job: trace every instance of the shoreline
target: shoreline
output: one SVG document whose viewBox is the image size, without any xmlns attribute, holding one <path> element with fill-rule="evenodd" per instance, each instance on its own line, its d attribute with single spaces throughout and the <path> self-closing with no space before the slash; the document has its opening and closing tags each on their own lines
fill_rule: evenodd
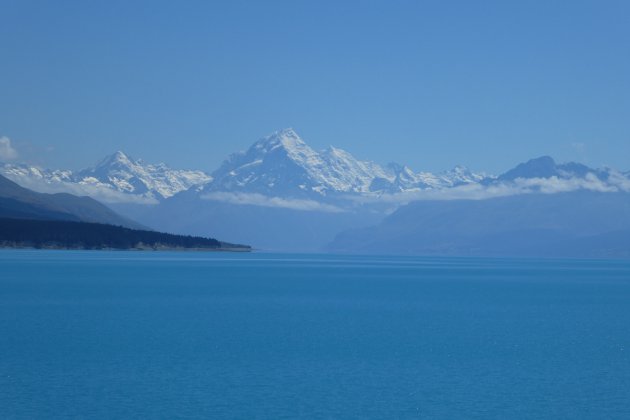
<svg viewBox="0 0 630 420">
<path fill-rule="evenodd" d="M 46 246 L 18 245 L 14 246 L 0 245 L 0 250 L 4 249 L 9 250 L 22 250 L 63 251 L 109 251 L 132 252 L 218 252 L 241 253 L 246 253 L 254 251 L 250 248 L 246 247 L 204 248 L 165 247 L 145 247 L 123 248 L 118 248 L 102 247 L 96 248 L 76 247 L 54 246 Z"/>
</svg>

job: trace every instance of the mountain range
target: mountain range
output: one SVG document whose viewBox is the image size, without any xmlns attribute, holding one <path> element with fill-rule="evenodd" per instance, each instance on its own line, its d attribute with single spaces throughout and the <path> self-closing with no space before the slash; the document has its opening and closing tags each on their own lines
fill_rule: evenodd
<svg viewBox="0 0 630 420">
<path fill-rule="evenodd" d="M 448 206 L 450 201 L 475 201 L 517 196 L 524 202 L 537 195 L 548 197 L 559 193 L 590 192 L 627 194 L 630 190 L 630 173 L 608 168 L 593 168 L 577 163 L 557 163 L 551 157 L 545 156 L 529 160 L 502 174 L 492 175 L 472 171 L 461 165 L 439 173 L 417 172 L 404 165 L 393 163 L 385 165 L 358 159 L 348 152 L 334 147 L 319 151 L 313 150 L 293 129 L 284 129 L 262 138 L 245 151 L 232 154 L 213 172 L 173 169 L 164 164 L 148 164 L 119 152 L 107 157 L 93 167 L 75 172 L 64 170 L 47 170 L 27 165 L 6 164 L 0 168 L 0 173 L 25 186 L 40 191 L 64 191 L 96 198 L 119 212 L 152 228 L 176 233 L 218 236 L 237 243 L 249 243 L 259 248 L 273 250 L 317 251 L 324 248 L 348 251 L 337 235 L 345 231 L 377 226 L 387 218 L 410 203 L 435 202 Z"/>
<path fill-rule="evenodd" d="M 175 170 L 164 164 L 147 164 L 142 161 L 131 158 L 121 151 L 117 152 L 106 157 L 92 167 L 75 172 L 68 170 L 51 170 L 25 164 L 4 164 L 0 169 L 1 174 L 23 185 L 42 192 L 66 192 L 87 195 L 109 203 L 130 202 L 149 204 L 154 204 L 190 187 L 208 182 L 212 179 L 208 174 L 197 170 Z"/>
<path fill-rule="evenodd" d="M 148 164 L 130 157 L 121 151 L 106 157 L 93 167 L 74 172 L 70 170 L 51 170 L 25 164 L 5 164 L 0 167 L 0 173 L 21 184 L 42 192 L 61 191 L 86 194 L 110 203 L 130 202 L 148 204 L 155 204 L 191 187 L 202 186 L 205 193 L 216 192 L 253 193 L 281 197 L 322 199 L 329 196 L 356 195 L 408 192 L 426 189 L 445 188 L 479 182 L 489 177 L 483 174 L 474 173 L 461 165 L 443 173 L 415 172 L 406 166 L 394 163 L 383 166 L 373 162 L 359 160 L 344 150 L 332 147 L 322 151 L 315 151 L 302 140 L 293 129 L 283 129 L 257 141 L 246 151 L 233 154 L 212 174 L 199 170 L 175 170 L 164 164 Z"/>
<path fill-rule="evenodd" d="M 537 180 L 539 189 L 551 188 L 560 181 L 565 188 L 630 190 L 630 171 L 625 173 L 609 168 L 598 169 L 574 162 L 557 164 L 551 157 L 545 156 L 525 162 L 498 176 L 472 171 L 461 165 L 440 173 L 416 172 L 407 166 L 395 163 L 384 165 L 358 159 L 348 152 L 332 146 L 322 151 L 313 150 L 293 129 L 283 129 L 256 141 L 248 150 L 232 154 L 212 173 L 196 170 L 174 169 L 163 163 L 151 164 L 130 157 L 121 151 L 106 157 L 94 166 L 78 171 L 45 169 L 25 164 L 5 164 L 0 167 L 0 174 L 36 191 L 81 193 L 108 203 L 156 204 L 192 188 L 209 199 L 230 200 L 241 203 L 262 201 L 259 196 L 284 199 L 306 199 L 324 203 L 341 199 L 356 201 L 357 197 L 374 198 L 393 195 L 415 199 L 414 194 L 451 190 L 446 196 L 451 197 L 453 188 L 464 193 L 476 187 L 503 186 L 529 187 L 534 188 Z M 229 198 L 225 193 L 236 194 Z M 573 187 L 565 181 L 573 181 Z"/>
<path fill-rule="evenodd" d="M 257 141 L 246 151 L 233 154 L 212 174 L 213 180 L 204 187 L 204 192 L 221 191 L 255 193 L 281 197 L 301 197 L 318 198 L 343 195 L 402 192 L 430 188 L 443 188 L 464 184 L 478 182 L 486 177 L 482 174 L 476 174 L 461 166 L 439 174 L 424 172 L 416 173 L 406 166 L 392 163 L 384 167 L 374 162 L 359 160 L 348 152 L 332 146 L 322 151 L 315 151 L 302 140 L 293 129 L 286 129 L 274 133 Z"/>
</svg>

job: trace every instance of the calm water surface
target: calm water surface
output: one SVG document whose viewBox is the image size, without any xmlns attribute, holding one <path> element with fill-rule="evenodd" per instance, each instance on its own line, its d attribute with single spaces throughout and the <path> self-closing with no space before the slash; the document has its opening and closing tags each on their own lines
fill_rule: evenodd
<svg viewBox="0 0 630 420">
<path fill-rule="evenodd" d="M 608 261 L 305 256 L 262 254 L 19 251 L 0 251 L 0 419 L 66 418 L 550 418 L 630 418 L 630 262 Z"/>
</svg>

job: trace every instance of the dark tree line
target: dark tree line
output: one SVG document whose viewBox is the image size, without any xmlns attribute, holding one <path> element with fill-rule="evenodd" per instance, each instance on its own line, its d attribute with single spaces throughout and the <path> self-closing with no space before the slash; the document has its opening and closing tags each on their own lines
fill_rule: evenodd
<svg viewBox="0 0 630 420">
<path fill-rule="evenodd" d="M 123 227 L 103 224 L 65 221 L 55 221 L 0 218 L 0 245 L 6 246 L 44 248 L 88 249 L 127 249 L 142 248 L 146 249 L 173 248 L 192 248 L 215 249 L 240 247 L 246 249 L 248 247 L 226 244 L 215 239 L 207 238 L 169 234 L 152 231 L 128 229 Z"/>
</svg>

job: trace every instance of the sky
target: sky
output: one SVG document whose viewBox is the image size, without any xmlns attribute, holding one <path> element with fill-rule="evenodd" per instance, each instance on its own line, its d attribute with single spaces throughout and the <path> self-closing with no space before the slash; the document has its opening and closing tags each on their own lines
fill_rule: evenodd
<svg viewBox="0 0 630 420">
<path fill-rule="evenodd" d="M 630 170 L 630 1 L 298 1 L 132 1 L 60 1 L 0 0 L 0 159 L 35 163 L 46 167 L 80 169 L 119 149 L 148 162 L 165 162 L 174 167 L 212 171 L 232 152 L 243 150 L 258 139 L 278 129 L 293 127 L 315 150 L 335 145 L 362 159 L 407 164 L 415 170 L 440 171 L 461 163 L 475 170 L 498 174 L 529 158 L 548 154 L 560 161 L 574 160 L 591 165 Z"/>
</svg>

